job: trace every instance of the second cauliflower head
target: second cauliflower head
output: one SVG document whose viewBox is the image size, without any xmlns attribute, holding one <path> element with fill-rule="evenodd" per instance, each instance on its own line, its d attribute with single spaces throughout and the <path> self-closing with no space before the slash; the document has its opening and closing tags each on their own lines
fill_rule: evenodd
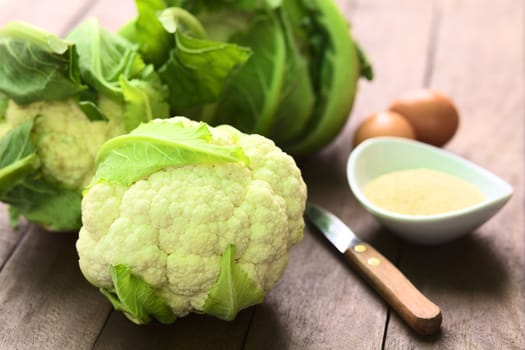
<svg viewBox="0 0 525 350">
<path fill-rule="evenodd" d="M 98 149 L 106 140 L 129 131 L 146 120 L 169 117 L 168 106 L 164 101 L 166 90 L 152 65 L 145 64 L 137 47 L 120 36 L 104 29 L 93 19 L 78 26 L 64 39 L 24 22 L 10 22 L 0 28 L 0 55 L 2 62 L 0 69 L 0 201 L 8 204 L 11 223 L 15 226 L 22 217 L 51 231 L 77 231 L 81 225 L 80 203 L 82 190 L 90 181 L 94 174 L 95 160 Z"/>
<path fill-rule="evenodd" d="M 232 320 L 239 310 L 261 302 L 264 296 L 281 277 L 287 265 L 289 249 L 302 239 L 304 226 L 303 215 L 306 197 L 306 187 L 294 160 L 268 139 L 258 135 L 246 135 L 227 125 L 213 127 L 181 117 L 144 123 L 129 134 L 115 138 L 105 143 L 99 152 L 97 172 L 82 200 L 82 226 L 77 243 L 80 267 L 85 277 L 102 291 L 117 309 L 121 310 L 136 324 L 148 323 L 152 316 L 167 324 L 191 312 L 210 314 L 225 320 Z"/>
<path fill-rule="evenodd" d="M 80 209 L 81 191 L 94 174 L 95 160 L 98 149 L 107 139 L 125 133 L 122 113 L 106 114 L 109 120 L 90 120 L 82 110 L 74 99 L 52 101 L 40 101 L 18 106 L 13 100 L 8 100 L 4 118 L 0 122 L 0 200 L 10 205 L 11 220 L 16 224 L 19 215 L 50 230 L 63 231 L 78 229 L 80 225 Z M 100 105 L 114 103 L 109 100 Z"/>
<path fill-rule="evenodd" d="M 72 99 L 53 101 L 40 101 L 25 105 L 19 105 L 9 100 L 4 122 L 0 124 L 0 128 L 4 128 L 9 131 L 21 125 L 25 122 L 32 121 L 33 125 L 29 138 L 33 144 L 40 159 L 42 171 L 44 179 L 52 183 L 56 183 L 67 189 L 78 191 L 88 184 L 94 172 L 94 162 L 98 149 L 104 142 L 112 137 L 125 133 L 122 110 L 112 114 L 108 114 L 108 120 L 100 120 L 92 121 L 82 111 L 77 102 Z M 116 104 L 101 95 L 100 100 L 101 105 Z M 0 137 L 5 134 L 0 130 Z"/>
</svg>

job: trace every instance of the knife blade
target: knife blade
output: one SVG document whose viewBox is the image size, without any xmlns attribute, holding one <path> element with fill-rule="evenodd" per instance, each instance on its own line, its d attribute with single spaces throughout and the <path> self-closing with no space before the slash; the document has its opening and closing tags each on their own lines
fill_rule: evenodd
<svg viewBox="0 0 525 350">
<path fill-rule="evenodd" d="M 437 333 L 441 328 L 442 316 L 440 308 L 421 293 L 393 264 L 369 244 L 359 239 L 345 223 L 332 213 L 315 204 L 308 202 L 306 206 L 305 215 L 309 222 L 315 226 L 344 256 L 351 266 L 357 270 L 410 327 L 419 334 L 428 335 Z"/>
</svg>

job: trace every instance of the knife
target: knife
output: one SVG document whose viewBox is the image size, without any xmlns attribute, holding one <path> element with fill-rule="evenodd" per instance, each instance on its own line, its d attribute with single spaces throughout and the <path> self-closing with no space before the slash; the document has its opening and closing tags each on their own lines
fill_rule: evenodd
<svg viewBox="0 0 525 350">
<path fill-rule="evenodd" d="M 312 203 L 307 203 L 305 214 L 308 220 L 343 254 L 345 258 L 373 287 L 409 326 L 419 334 L 428 335 L 435 334 L 440 330 L 442 315 L 439 307 L 429 300 L 388 260 L 370 245 L 357 237 L 348 226 L 332 213 Z"/>
</svg>

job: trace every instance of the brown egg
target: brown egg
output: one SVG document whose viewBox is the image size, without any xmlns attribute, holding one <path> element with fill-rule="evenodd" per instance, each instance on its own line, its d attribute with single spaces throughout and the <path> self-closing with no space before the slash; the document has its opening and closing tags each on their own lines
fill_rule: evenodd
<svg viewBox="0 0 525 350">
<path fill-rule="evenodd" d="M 370 116 L 361 123 L 354 135 L 354 146 L 369 138 L 381 136 L 394 136 L 415 139 L 415 133 L 412 126 L 410 124 L 404 117 L 395 112 L 389 111 L 383 111 Z"/>
<path fill-rule="evenodd" d="M 408 120 L 414 129 L 417 140 L 436 146 L 442 146 L 448 142 L 454 135 L 458 128 L 459 122 L 459 116 L 456 108 L 450 99 L 446 96 L 436 91 L 425 89 L 411 92 L 395 100 L 391 105 L 389 109 L 402 115 Z"/>
</svg>

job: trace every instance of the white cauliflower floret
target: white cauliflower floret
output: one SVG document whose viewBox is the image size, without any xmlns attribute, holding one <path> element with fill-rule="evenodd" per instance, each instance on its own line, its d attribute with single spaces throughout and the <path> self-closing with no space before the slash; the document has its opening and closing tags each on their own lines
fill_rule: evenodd
<svg viewBox="0 0 525 350">
<path fill-rule="evenodd" d="M 89 187 L 82 202 L 83 224 L 77 244 L 81 271 L 93 285 L 113 290 L 111 266 L 122 264 L 127 266 L 135 276 L 146 282 L 167 304 L 177 318 L 191 312 L 207 312 L 210 293 L 223 273 L 223 257 L 230 247 L 235 247 L 232 259 L 242 275 L 246 275 L 256 289 L 267 293 L 281 277 L 287 264 L 289 248 L 302 238 L 304 223 L 302 218 L 306 196 L 306 187 L 292 158 L 284 153 L 269 140 L 257 135 L 245 135 L 230 127 L 211 129 L 213 137 L 208 142 L 213 145 L 239 146 L 247 158 L 246 162 L 227 162 L 188 164 L 165 167 L 129 185 L 99 180 Z M 201 124 L 180 117 L 163 121 L 164 125 L 175 123 L 182 129 L 198 129 Z"/>
</svg>

